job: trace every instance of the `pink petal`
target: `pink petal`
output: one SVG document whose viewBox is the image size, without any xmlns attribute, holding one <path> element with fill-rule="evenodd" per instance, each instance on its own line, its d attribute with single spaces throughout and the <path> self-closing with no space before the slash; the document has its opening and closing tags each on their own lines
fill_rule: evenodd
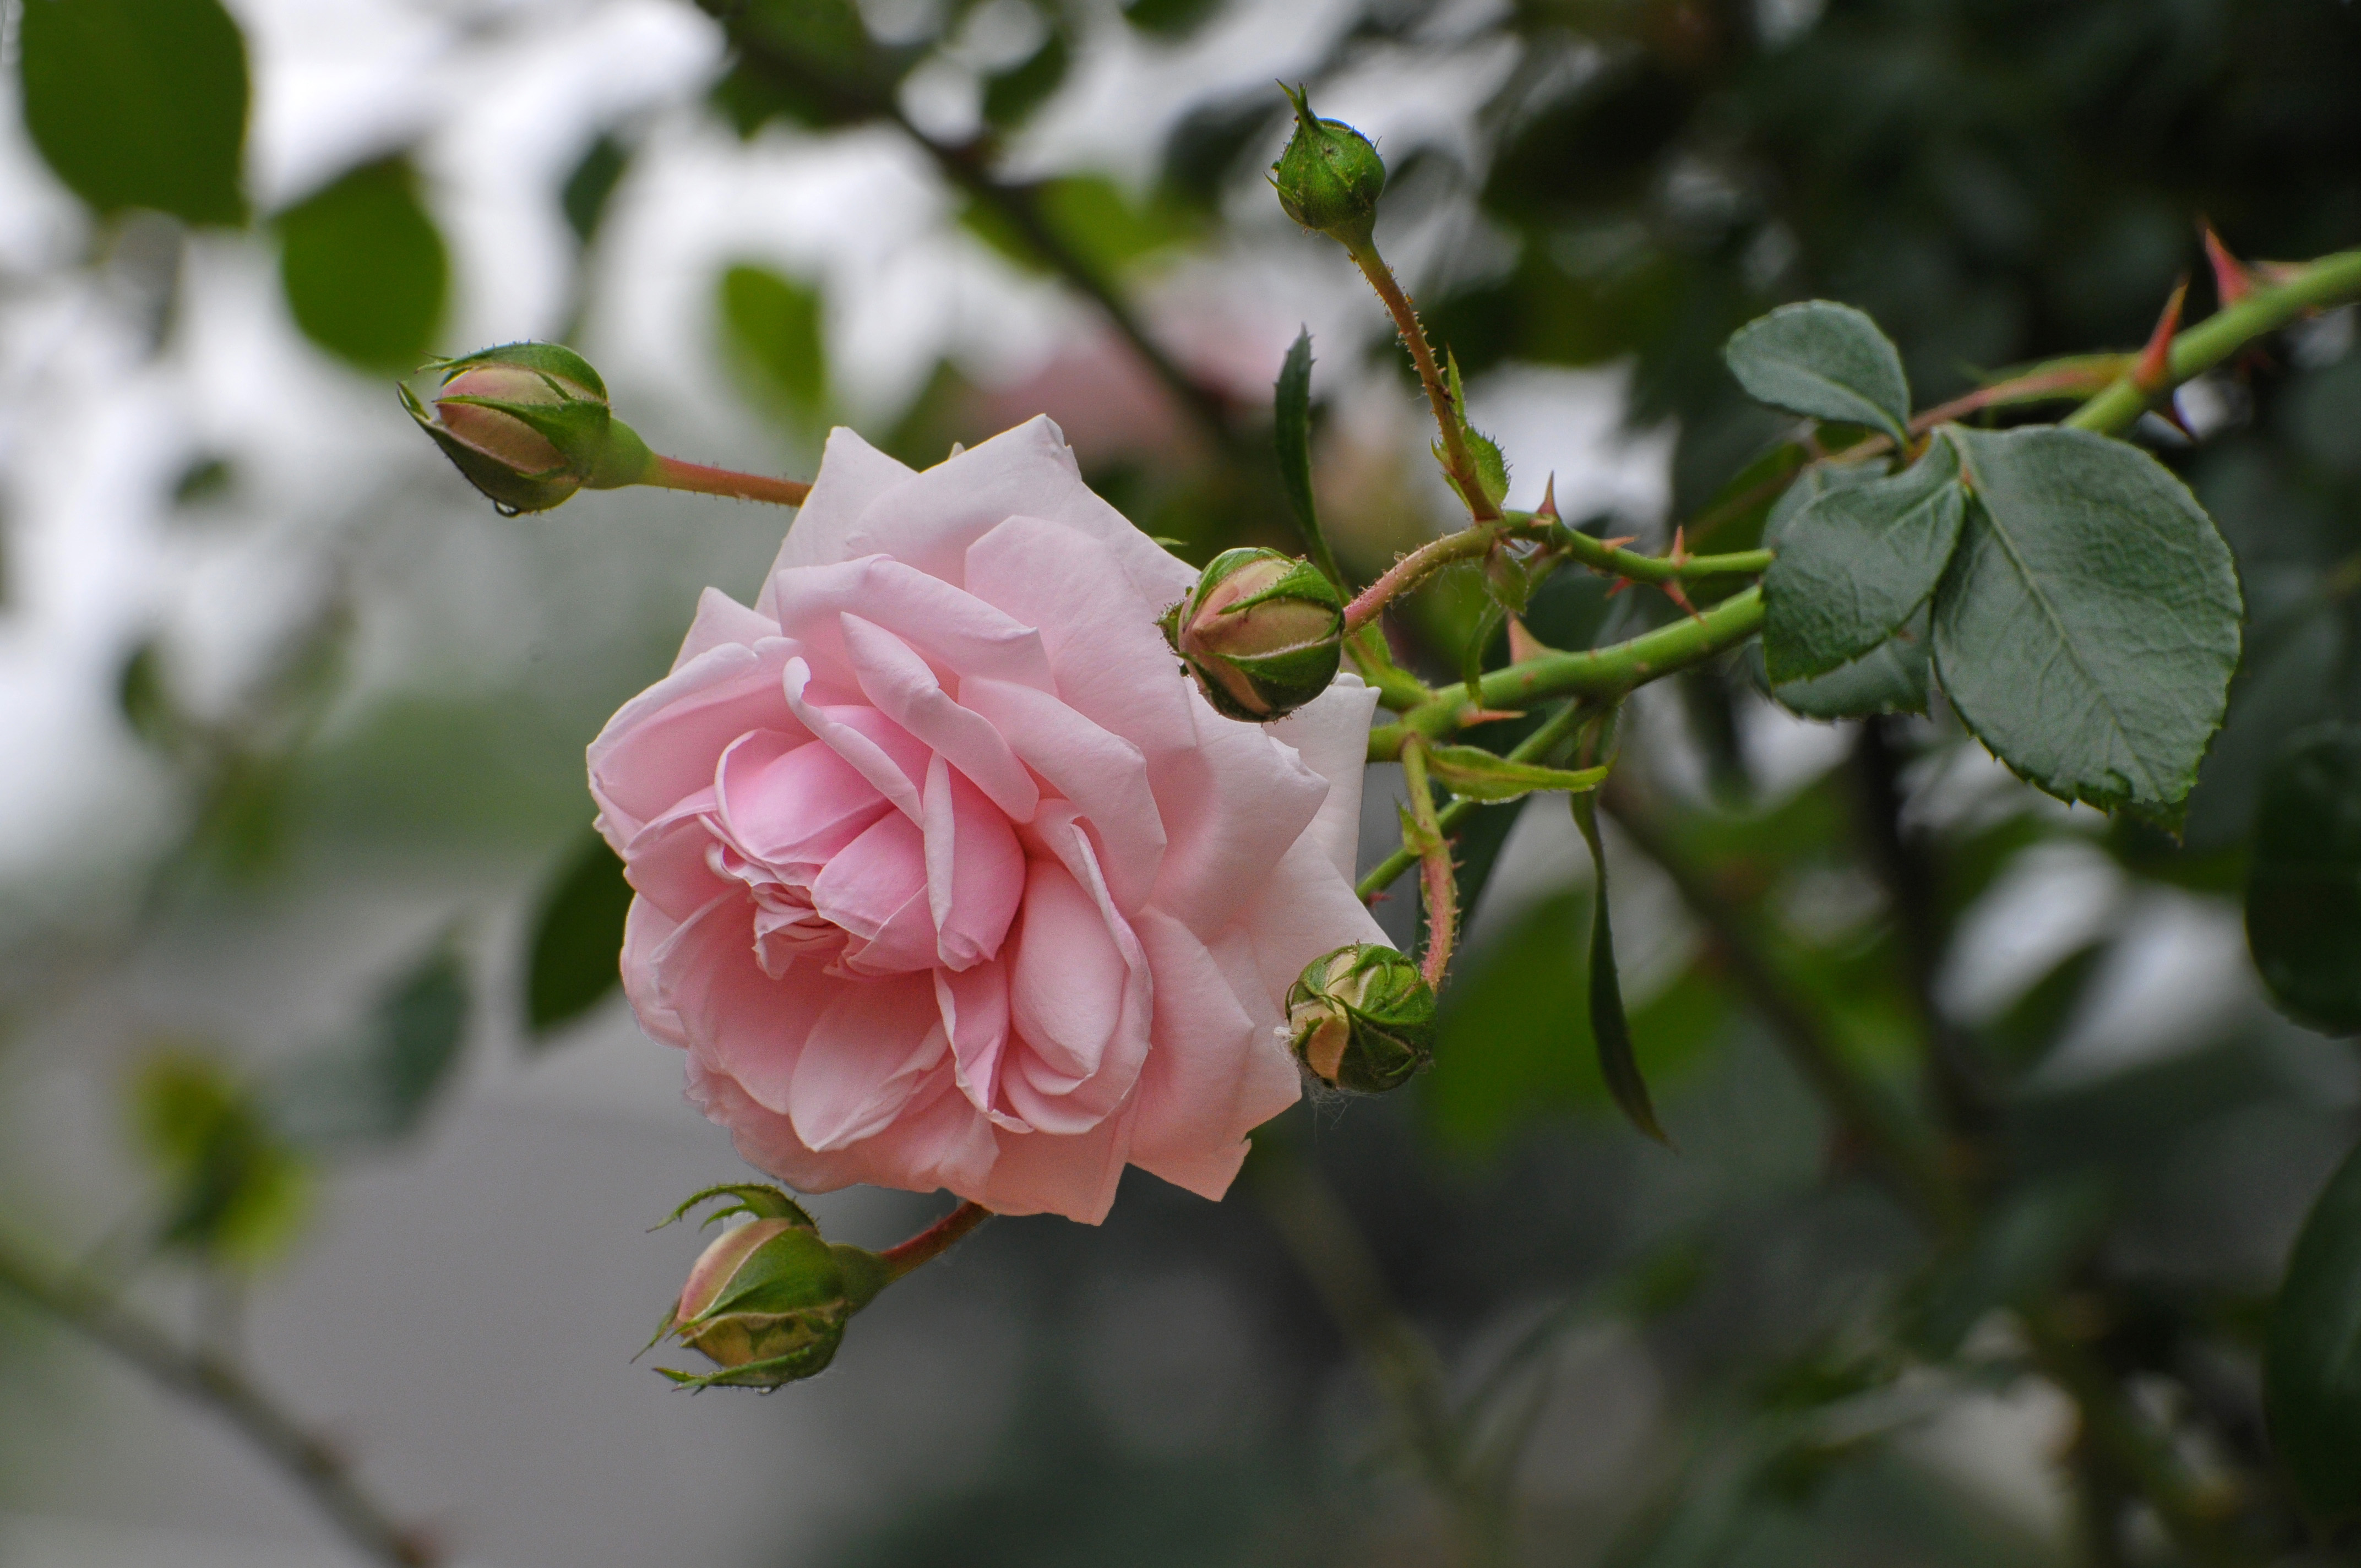
<svg viewBox="0 0 2361 1568">
<path fill-rule="evenodd" d="M 924 931 L 914 949 L 918 961 L 902 968 L 931 967 L 935 943 L 928 911 L 926 849 L 922 831 L 901 815 L 886 814 L 829 861 L 809 886 L 813 907 L 824 918 L 866 944 L 882 940 L 897 916 L 914 905 Z M 910 937 L 903 936 L 904 946 L 909 948 Z"/>
<path fill-rule="evenodd" d="M 1139 1077 L 1130 1160 L 1164 1179 L 1209 1199 L 1221 1199 L 1246 1155 L 1246 1133 L 1294 1103 L 1300 1096 L 1300 1074 L 1274 1029 L 1275 1017 L 1258 995 L 1251 1008 L 1235 993 L 1215 959 L 1186 927 L 1169 916 L 1150 909 L 1135 927 L 1157 979 L 1153 1046 Z"/>
<path fill-rule="evenodd" d="M 1097 838 L 1104 873 L 1119 907 L 1135 910 L 1147 901 L 1166 851 L 1166 836 L 1145 760 L 1136 746 L 1094 724 L 1054 696 L 1028 688 L 987 679 L 967 679 L 961 684 L 961 703 L 988 718 L 1014 750 L 1085 818 Z"/>
<path fill-rule="evenodd" d="M 807 661 L 797 656 L 785 663 L 782 683 L 787 705 L 806 729 L 854 768 L 871 785 L 914 823 L 919 819 L 921 809 L 918 783 L 924 776 L 927 750 L 873 708 L 821 705 L 807 698 L 812 672 Z"/>
<path fill-rule="evenodd" d="M 928 768 L 924 816 L 928 906 L 938 936 L 937 959 L 949 969 L 963 970 L 997 955 L 1025 890 L 1026 872 L 1023 850 L 1010 824 L 963 775 L 952 770 L 939 754 Z"/>
<path fill-rule="evenodd" d="M 750 647 L 762 641 L 781 636 L 775 620 L 758 611 L 744 608 L 720 590 L 708 587 L 702 590 L 692 623 L 671 667 L 675 672 L 715 647 L 739 643 Z"/>
<path fill-rule="evenodd" d="M 1018 1044 L 1003 1066 L 1000 1087 L 1008 1112 L 1046 1133 L 1076 1133 L 1105 1117 L 1132 1088 L 1148 1047 L 1153 991 L 1145 953 L 1106 893 L 1088 840 L 1071 820 L 1050 824 L 1043 836 L 1060 858 L 1031 861 L 1011 970 L 1011 1015 Z"/>
<path fill-rule="evenodd" d="M 960 706 L 941 687 L 927 663 L 896 635 L 857 616 L 846 613 L 839 618 L 850 662 L 864 695 L 890 719 L 959 770 L 1011 819 L 1029 821 L 1039 802 L 1038 787 L 1005 741 L 984 718 Z"/>
<path fill-rule="evenodd" d="M 1343 672 L 1322 696 L 1265 729 L 1267 734 L 1295 750 L 1305 765 L 1328 782 L 1329 790 L 1307 832 L 1322 845 L 1340 876 L 1350 882 L 1356 875 L 1362 787 L 1367 765 L 1367 738 L 1378 695 L 1350 672 Z"/>
<path fill-rule="evenodd" d="M 1055 1213 L 1083 1223 L 1099 1224 L 1110 1210 L 1129 1153 L 1132 1116 L 1127 1107 L 1079 1135 L 998 1133 L 998 1157 L 976 1200 L 999 1213 Z"/>
<path fill-rule="evenodd" d="M 731 839 L 746 856 L 772 866 L 822 863 L 892 808 L 877 789 L 830 747 L 798 737 L 760 731 L 740 739 L 721 758 L 714 793 L 716 813 Z"/>
<path fill-rule="evenodd" d="M 851 430 L 839 427 L 830 432 L 813 486 L 782 544 L 757 604 L 758 611 L 776 618 L 769 585 L 782 569 L 838 562 L 863 551 L 845 550 L 843 541 L 850 529 L 873 502 L 913 477 L 913 470 L 875 449 Z"/>
<path fill-rule="evenodd" d="M 699 655 L 634 698 L 612 717 L 588 751 L 590 790 L 600 809 L 602 829 L 619 850 L 640 828 L 689 794 L 711 785 L 715 763 L 729 742 L 752 729 L 795 730 L 797 724 L 780 692 L 781 675 L 795 650 L 792 643 L 774 638 L 753 648 L 726 643 Z"/>
<path fill-rule="evenodd" d="M 1311 959 L 1350 943 L 1389 941 L 1346 882 L 1336 873 L 1323 849 L 1307 834 L 1257 884 L 1257 896 L 1248 904 L 1243 924 L 1273 1008 L 1281 1006 L 1286 992 Z"/>
<path fill-rule="evenodd" d="M 1255 888 L 1315 819 L 1331 787 L 1293 751 L 1256 726 L 1220 717 L 1191 689 L 1195 747 L 1169 756 L 1154 772 L 1154 784 L 1169 839 L 1153 902 L 1176 916 L 1208 941 L 1239 916 L 1242 889 Z"/>
<path fill-rule="evenodd" d="M 674 929 L 650 956 L 654 1002 L 676 1017 L 693 1056 L 738 1082 L 755 1102 L 784 1113 L 797 1058 L 812 1025 L 847 983 L 828 979 L 813 966 L 800 964 L 774 981 L 757 964 L 749 938 L 749 900 L 741 894 L 725 896 Z"/>
<path fill-rule="evenodd" d="M 859 1142 L 885 1129 L 918 1089 L 926 1073 L 943 1058 L 948 1045 L 928 979 L 917 976 L 840 986 L 826 1011 L 814 1023 L 796 1059 L 785 1109 L 798 1138 L 813 1151 L 823 1153 Z"/>
<path fill-rule="evenodd" d="M 785 634 L 800 641 L 816 671 L 844 669 L 847 656 L 839 617 L 851 612 L 897 635 L 938 666 L 962 674 L 975 673 L 1049 690 L 1053 684 L 1038 632 L 951 584 L 884 555 L 868 555 L 835 565 L 807 567 L 783 573 L 774 580 L 774 596 Z"/>
<path fill-rule="evenodd" d="M 955 1064 L 954 1076 L 959 1089 L 978 1110 L 1018 1131 L 1029 1130 L 1029 1125 L 1005 1117 L 996 1105 L 999 1073 L 1009 1036 L 1008 970 L 1005 964 L 992 962 L 964 971 L 935 970 L 934 977 L 939 1010 L 950 1041 Z"/>
</svg>

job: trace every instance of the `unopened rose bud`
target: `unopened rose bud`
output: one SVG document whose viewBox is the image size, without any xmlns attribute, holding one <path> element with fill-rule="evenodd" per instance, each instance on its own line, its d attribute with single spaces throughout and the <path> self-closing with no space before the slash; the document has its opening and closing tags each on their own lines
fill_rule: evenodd
<svg viewBox="0 0 2361 1568">
<path fill-rule="evenodd" d="M 1314 117 L 1301 91 L 1289 91 L 1298 121 L 1296 130 L 1272 170 L 1271 179 L 1284 211 L 1302 226 L 1329 235 L 1354 251 L 1370 244 L 1378 202 L 1386 180 L 1385 165 L 1372 144 L 1350 125 Z"/>
<path fill-rule="evenodd" d="M 846 1321 L 884 1286 L 884 1265 L 873 1254 L 849 1245 L 831 1245 L 797 1218 L 756 1218 L 719 1236 L 697 1259 L 659 1338 L 669 1336 L 702 1354 L 723 1370 L 700 1376 L 666 1371 L 675 1381 L 697 1387 L 727 1386 L 774 1388 L 819 1373 L 830 1363 L 841 1340 Z"/>
<path fill-rule="evenodd" d="M 432 416 L 407 387 L 401 389 L 406 408 L 470 482 L 508 513 L 549 510 L 584 488 L 609 488 L 642 481 L 654 460 L 643 442 L 609 411 L 605 385 L 588 363 L 571 350 L 554 344 L 521 343 L 492 348 L 444 363 Z"/>
<path fill-rule="evenodd" d="M 1307 1071 L 1327 1087 L 1363 1092 L 1380 1092 L 1399 1087 L 1431 1061 L 1437 1005 L 1434 993 L 1411 959 L 1399 951 L 1374 943 L 1345 947 L 1312 961 L 1290 988 L 1287 1000 L 1287 1026 L 1291 1052 Z"/>
<path fill-rule="evenodd" d="M 1263 548 L 1236 548 L 1223 553 L 1205 567 L 1194 590 L 1166 616 L 1163 629 L 1213 707 L 1228 717 L 1252 722 L 1274 720 L 1322 694 L 1334 680 L 1339 666 L 1344 624 L 1344 604 L 1334 585 L 1308 562 Z"/>
</svg>

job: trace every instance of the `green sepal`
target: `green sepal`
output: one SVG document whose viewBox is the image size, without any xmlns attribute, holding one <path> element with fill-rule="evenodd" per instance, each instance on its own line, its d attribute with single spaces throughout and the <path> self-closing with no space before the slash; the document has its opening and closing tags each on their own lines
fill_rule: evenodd
<svg viewBox="0 0 2361 1568">
<path fill-rule="evenodd" d="M 1304 227 L 1326 234 L 1357 255 L 1373 244 L 1374 218 L 1386 177 L 1385 165 L 1372 144 L 1355 128 L 1340 121 L 1320 119 L 1311 112 L 1305 93 L 1281 85 L 1297 116 L 1297 127 L 1271 170 L 1270 180 L 1285 213 Z"/>
<path fill-rule="evenodd" d="M 799 1228 L 818 1233 L 818 1226 L 801 1205 L 778 1187 L 759 1183 L 718 1184 L 700 1190 L 686 1199 L 652 1230 L 660 1230 L 686 1217 L 692 1207 L 724 1194 L 738 1201 L 708 1214 L 699 1224 L 701 1229 L 740 1212 L 760 1219 L 785 1219 Z"/>
<path fill-rule="evenodd" d="M 625 422 L 609 417 L 605 440 L 583 488 L 594 489 L 610 489 L 648 482 L 656 465 L 655 454 Z"/>
<path fill-rule="evenodd" d="M 608 389 L 598 372 L 583 356 L 563 345 L 526 340 L 486 348 L 465 356 L 430 360 L 421 369 L 439 374 L 445 383 L 469 369 L 492 365 L 511 366 L 569 380 L 601 402 L 609 399 Z"/>
<path fill-rule="evenodd" d="M 407 386 L 397 387 L 406 411 L 472 486 L 511 514 L 547 510 L 566 501 L 580 488 L 578 481 L 562 467 L 537 474 L 523 474 L 456 438 L 432 418 Z"/>
<path fill-rule="evenodd" d="M 1581 792 L 1596 789 L 1609 774 L 1606 766 L 1570 771 L 1513 761 L 1473 746 L 1444 745 L 1427 748 L 1427 766 L 1431 777 L 1462 798 L 1493 802 L 1512 800 L 1541 791 Z"/>
<path fill-rule="evenodd" d="M 786 1384 L 817 1376 L 831 1364 L 840 1341 L 830 1339 L 788 1354 L 705 1375 L 691 1374 L 664 1366 L 653 1369 L 677 1386 L 695 1391 L 719 1387 L 744 1387 L 770 1392 Z"/>
<path fill-rule="evenodd" d="M 457 394 L 437 399 L 440 402 L 483 408 L 516 420 L 549 442 L 566 460 L 564 466 L 528 476 L 536 478 L 563 473 L 581 480 L 598 467 L 608 444 L 612 417 L 605 403 L 570 396 L 553 378 L 543 378 L 565 400 L 555 403 L 522 402 L 472 394 Z"/>
<path fill-rule="evenodd" d="M 870 1303 L 895 1277 L 884 1257 L 874 1252 L 848 1244 L 830 1244 L 830 1252 L 838 1266 L 844 1296 L 850 1312 L 857 1312 Z"/>
</svg>

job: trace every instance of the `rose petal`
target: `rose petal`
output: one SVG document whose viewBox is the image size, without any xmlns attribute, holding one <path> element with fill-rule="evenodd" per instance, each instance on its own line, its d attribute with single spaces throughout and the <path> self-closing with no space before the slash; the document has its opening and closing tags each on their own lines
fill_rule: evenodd
<svg viewBox="0 0 2361 1568">
<path fill-rule="evenodd" d="M 816 672 L 846 669 L 847 658 L 840 618 L 850 612 L 894 633 L 942 668 L 963 674 L 979 674 L 1047 690 L 1055 685 L 1037 631 L 958 587 L 884 555 L 871 555 L 839 564 L 788 572 L 774 581 L 774 596 L 785 634 L 800 641 Z"/>
<path fill-rule="evenodd" d="M 1307 834 L 1261 879 L 1244 924 L 1273 1010 L 1281 1007 L 1287 991 L 1312 959 L 1351 943 L 1391 943 L 1345 881 L 1337 876 L 1323 847 Z"/>
<path fill-rule="evenodd" d="M 812 671 L 801 657 L 789 660 L 783 672 L 782 686 L 789 709 L 812 735 L 848 762 L 891 804 L 915 824 L 920 817 L 921 806 L 918 781 L 924 777 L 927 750 L 873 708 L 824 705 L 808 699 Z"/>
<path fill-rule="evenodd" d="M 994 961 L 964 971 L 935 970 L 938 1007 L 952 1047 L 955 1082 L 969 1101 L 995 1122 L 1016 1131 L 1031 1131 L 1030 1124 L 1007 1115 L 998 1106 L 998 1080 L 1010 1033 L 1008 967 Z"/>
<path fill-rule="evenodd" d="M 857 616 L 844 613 L 840 620 L 850 663 L 862 689 L 887 718 L 959 770 L 1008 817 L 1019 822 L 1030 820 L 1039 802 L 1038 786 L 988 719 L 958 705 L 941 687 L 927 663 L 896 635 Z"/>
<path fill-rule="evenodd" d="M 938 936 L 937 958 L 948 970 L 963 970 L 997 955 L 1022 897 L 1026 877 L 1023 850 L 1007 821 L 964 776 L 951 769 L 939 754 L 930 764 L 924 804 L 925 844 L 928 907 Z"/>
<path fill-rule="evenodd" d="M 927 907 L 926 847 L 922 831 L 906 817 L 887 813 L 829 861 L 810 884 L 812 906 L 821 916 L 864 943 L 884 943 L 896 918 L 915 904 L 920 932 L 900 931 L 901 958 L 917 959 L 894 965 L 896 970 L 932 967 L 935 942 Z M 873 960 L 878 967 L 891 963 L 895 955 L 881 951 Z"/>
<path fill-rule="evenodd" d="M 949 1045 L 935 1003 L 932 984 L 923 976 L 842 985 L 825 1012 L 814 1022 L 796 1062 L 785 1109 L 798 1138 L 814 1152 L 826 1153 L 883 1132 L 919 1087 L 924 1075 L 944 1058 Z"/>
<path fill-rule="evenodd" d="M 1010 1007 L 1017 1046 L 1004 1064 L 999 1085 L 1006 1111 L 1042 1132 L 1071 1135 L 1101 1121 L 1130 1091 L 1148 1050 L 1153 995 L 1145 951 L 1110 898 L 1088 839 L 1071 817 L 1046 823 L 1042 836 L 1055 856 L 1029 861 L 1025 902 L 1010 970 Z"/>
<path fill-rule="evenodd" d="M 781 635 L 774 619 L 741 605 L 722 591 L 709 587 L 702 590 L 692 623 L 671 667 L 675 672 L 715 647 L 735 644 L 750 647 L 762 641 Z"/>
<path fill-rule="evenodd" d="M 875 500 L 914 476 L 911 468 L 878 451 L 851 429 L 838 427 L 830 431 L 812 488 L 779 550 L 756 607 L 759 612 L 776 618 L 770 586 L 782 569 L 838 562 L 858 552 L 844 549 L 841 543 L 850 529 Z"/>
<path fill-rule="evenodd" d="M 1144 757 L 1132 743 L 1097 726 L 1055 697 L 1027 687 L 988 679 L 963 680 L 959 693 L 963 705 L 988 718 L 1015 751 L 1077 810 L 1096 835 L 1105 876 L 1120 908 L 1136 909 L 1148 897 L 1166 851 L 1166 836 Z"/>
<path fill-rule="evenodd" d="M 877 788 L 831 748 L 799 736 L 761 730 L 741 738 L 724 752 L 717 773 L 714 810 L 729 837 L 746 856 L 772 866 L 823 863 L 891 808 Z"/>
<path fill-rule="evenodd" d="M 1006 1214 L 1053 1213 L 1087 1224 L 1100 1223 L 1111 1209 L 1130 1148 L 1131 1116 L 1127 1107 L 1078 1135 L 997 1133 L 998 1156 L 976 1200 L 996 1212 Z"/>
<path fill-rule="evenodd" d="M 1212 1200 L 1222 1197 L 1246 1155 L 1246 1133 L 1293 1104 L 1300 1095 L 1300 1074 L 1261 1007 L 1250 1008 L 1236 995 L 1213 954 L 1179 920 L 1151 909 L 1135 926 L 1155 977 L 1154 1047 L 1147 1058 L 1138 1081 L 1130 1160 L 1164 1179 Z"/>
<path fill-rule="evenodd" d="M 715 763 L 723 749 L 740 735 L 764 728 L 793 731 L 798 724 L 780 694 L 781 674 L 796 652 L 794 643 L 772 638 L 752 648 L 725 643 L 697 656 L 619 709 L 591 743 L 587 755 L 591 792 L 600 810 L 602 829 L 618 850 L 646 823 L 687 795 L 711 785 Z"/>
<path fill-rule="evenodd" d="M 1154 905 L 1177 916 L 1207 941 L 1239 916 L 1242 890 L 1255 888 L 1316 818 L 1330 786 L 1290 748 L 1273 740 L 1261 727 L 1220 717 L 1191 689 L 1194 746 L 1162 759 L 1152 776 L 1168 840 L 1154 894 Z"/>
<path fill-rule="evenodd" d="M 1306 766 L 1328 783 L 1329 790 L 1306 832 L 1322 845 L 1339 875 L 1349 883 L 1356 877 L 1362 790 L 1371 721 L 1378 694 L 1351 672 L 1342 672 L 1321 696 L 1265 729 L 1268 735 L 1294 750 Z"/>
</svg>

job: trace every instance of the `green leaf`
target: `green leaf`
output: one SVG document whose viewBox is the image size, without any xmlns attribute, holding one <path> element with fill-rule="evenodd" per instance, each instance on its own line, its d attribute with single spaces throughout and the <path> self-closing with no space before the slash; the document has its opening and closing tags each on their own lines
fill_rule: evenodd
<svg viewBox="0 0 2361 1568">
<path fill-rule="evenodd" d="M 817 416 L 826 400 L 828 378 L 820 297 L 818 291 L 756 265 L 742 263 L 729 267 L 718 283 L 719 309 L 732 356 L 764 400 L 782 404 L 802 417 Z"/>
<path fill-rule="evenodd" d="M 1608 776 L 1605 766 L 1572 771 L 1512 761 L 1475 746 L 1442 745 L 1427 748 L 1430 776 L 1461 798 L 1492 802 L 1514 800 L 1537 791 L 1587 791 L 1594 789 Z"/>
<path fill-rule="evenodd" d="M 1904 474 L 1824 490 L 1784 522 L 1773 561 L 1764 576 L 1765 620 L 1763 637 L 1768 675 L 1779 685 L 1826 674 L 1869 653 L 1904 624 L 1932 593 L 1957 543 L 1965 507 L 1957 453 L 1948 442 L 1938 441 Z"/>
<path fill-rule="evenodd" d="M 415 1131 L 459 1061 L 469 1003 L 467 977 L 454 940 L 446 935 L 425 957 L 383 988 L 355 1036 L 281 1062 L 266 1079 L 262 1091 L 275 1124 L 297 1146 L 326 1151 L 395 1141 Z"/>
<path fill-rule="evenodd" d="M 365 370 L 401 373 L 416 368 L 431 349 L 446 299 L 449 266 L 444 241 L 418 195 L 415 178 L 406 159 L 398 157 L 357 168 L 279 216 L 281 285 L 297 324 L 314 343 Z"/>
<path fill-rule="evenodd" d="M 218 0 L 26 0 L 16 39 L 24 117 L 33 143 L 59 179 L 101 214 L 137 206 L 170 213 L 193 225 L 240 225 L 247 215 L 240 174 L 250 91 L 242 35 Z"/>
<path fill-rule="evenodd" d="M 560 206 L 578 243 L 587 247 L 598 233 L 612 196 L 628 168 L 631 152 L 612 133 L 602 132 L 586 149 L 560 188 Z"/>
<path fill-rule="evenodd" d="M 2329 1524 L 2361 1515 L 2361 1150 L 2355 1151 L 2331 1178 L 2298 1236 L 2272 1312 L 2264 1370 L 2264 1402 L 2268 1431 L 2278 1460 L 2307 1509 Z"/>
<path fill-rule="evenodd" d="M 536 1041 L 589 1012 L 620 986 L 619 962 L 626 917 L 633 896 L 620 860 L 596 831 L 588 833 L 572 849 L 557 874 L 547 886 L 534 914 L 527 968 L 526 1024 Z"/>
<path fill-rule="evenodd" d="M 1931 675 L 1929 617 L 1923 609 L 1894 635 L 1853 663 L 1806 679 L 1775 685 L 1764 682 L 1774 700 L 1803 718 L 1829 720 L 1892 713 L 1926 713 Z"/>
<path fill-rule="evenodd" d="M 1142 32 L 1161 39 L 1177 40 L 1194 33 L 1224 8 L 1227 0 L 1130 0 L 1122 10 L 1126 21 Z"/>
<path fill-rule="evenodd" d="M 1588 948 L 1588 1014 L 1601 1073 L 1615 1102 L 1639 1130 L 1669 1147 L 1672 1142 L 1656 1117 L 1646 1082 L 1638 1064 L 1631 1030 L 1623 1003 L 1610 927 L 1607 869 L 1592 797 L 1583 793 L 1570 797 L 1574 817 L 1591 854 L 1594 867 L 1593 912 Z"/>
<path fill-rule="evenodd" d="M 1062 27 L 1051 26 L 1041 44 L 1032 54 L 1012 67 L 985 78 L 981 111 L 987 125 L 1005 130 L 1021 123 L 1055 93 L 1064 81 L 1071 60 L 1071 43 Z"/>
<path fill-rule="evenodd" d="M 2141 450 L 2092 433 L 2048 426 L 1989 433 L 1947 426 L 1946 437 L 1959 444 L 1974 500 L 1935 599 L 1933 644 L 1937 673 L 1956 711 L 1983 743 L 2020 775 L 2053 795 L 2174 826 L 2210 739 L 2221 722 L 2240 646 L 2241 599 L 2230 553 L 2208 517 L 2179 480 Z"/>
<path fill-rule="evenodd" d="M 1784 306 L 1738 330 L 1724 346 L 1724 360 L 1745 390 L 1762 403 L 1819 419 L 1871 427 L 1889 435 L 1899 445 L 1906 443 L 1911 395 L 1897 350 L 1863 312 L 1822 300 Z"/>
<path fill-rule="evenodd" d="M 2361 1033 L 2361 725 L 2334 721 L 2299 731 L 2279 751 L 2264 780 L 2246 894 L 2246 929 L 2255 964 L 2278 1005 L 2309 1026 L 2338 1036 Z"/>
<path fill-rule="evenodd" d="M 1274 388 L 1274 436 L 1282 487 L 1314 563 L 1342 590 L 1350 591 L 1318 523 L 1313 488 L 1310 436 L 1312 345 L 1308 328 L 1303 328 L 1289 350 Z"/>
<path fill-rule="evenodd" d="M 165 1202 L 155 1231 L 157 1244 L 216 1261 L 253 1266 L 280 1254 L 297 1232 L 309 1207 L 310 1180 L 300 1157 L 278 1138 L 248 1091 L 214 1058 L 185 1047 L 166 1047 L 145 1059 L 133 1081 L 131 1102 L 135 1129 L 143 1150 L 166 1183 Z"/>
</svg>

